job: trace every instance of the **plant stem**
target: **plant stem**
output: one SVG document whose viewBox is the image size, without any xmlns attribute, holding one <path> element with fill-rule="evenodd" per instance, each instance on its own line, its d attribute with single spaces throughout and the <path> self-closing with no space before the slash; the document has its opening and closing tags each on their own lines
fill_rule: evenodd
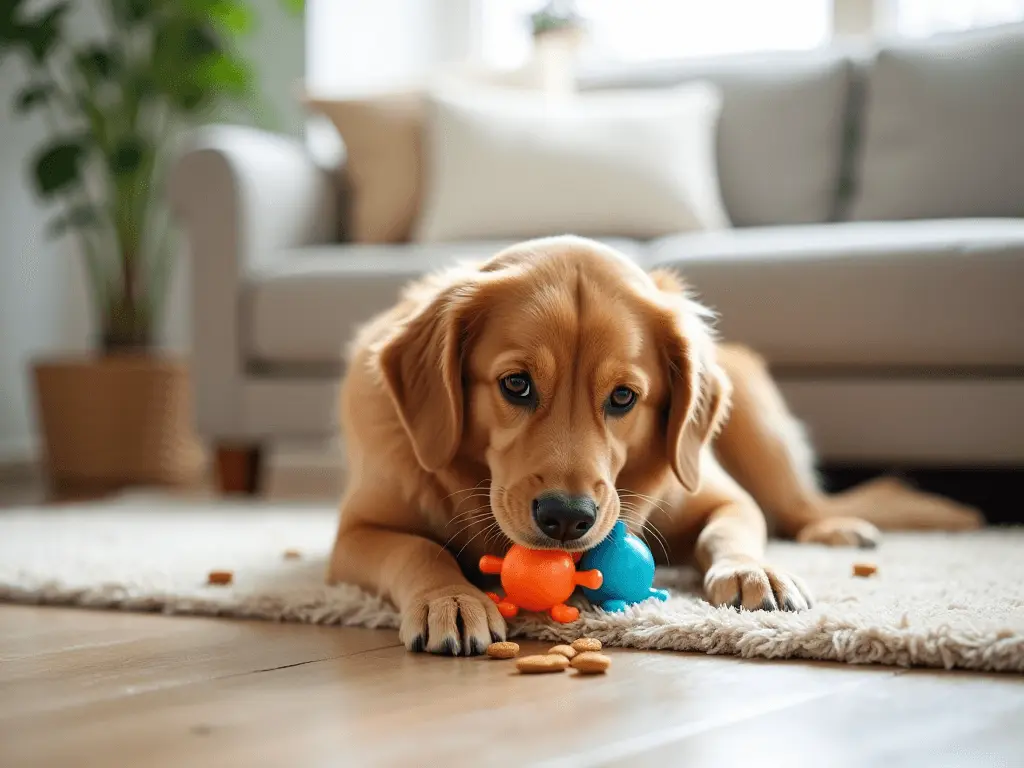
<svg viewBox="0 0 1024 768">
<path fill-rule="evenodd" d="M 106 326 L 104 309 L 107 305 L 108 295 L 108 286 L 105 271 L 97 249 L 84 228 L 71 224 L 76 234 L 92 288 L 94 309 L 97 321 L 101 327 Z M 71 102 L 63 92 L 60 83 L 53 72 L 43 65 L 37 65 L 38 74 L 49 77 L 53 84 L 55 93 L 63 99 L 67 108 Z M 51 132 L 56 137 L 61 132 L 59 116 L 50 101 L 44 113 Z M 78 191 L 87 203 L 91 203 L 84 179 L 80 181 Z M 73 193 L 68 193 L 65 199 L 65 212 L 69 212 L 74 204 Z"/>
</svg>

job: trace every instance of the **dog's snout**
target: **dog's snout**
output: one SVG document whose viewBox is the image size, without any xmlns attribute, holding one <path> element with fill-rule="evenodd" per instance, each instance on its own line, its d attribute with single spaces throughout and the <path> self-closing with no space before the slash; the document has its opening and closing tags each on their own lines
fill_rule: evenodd
<svg viewBox="0 0 1024 768">
<path fill-rule="evenodd" d="M 548 537 L 563 542 L 572 541 L 580 538 L 592 528 L 597 519 L 597 504 L 591 497 L 583 495 L 572 495 L 561 492 L 547 492 L 536 497 L 532 503 L 532 514 L 537 527 Z"/>
</svg>

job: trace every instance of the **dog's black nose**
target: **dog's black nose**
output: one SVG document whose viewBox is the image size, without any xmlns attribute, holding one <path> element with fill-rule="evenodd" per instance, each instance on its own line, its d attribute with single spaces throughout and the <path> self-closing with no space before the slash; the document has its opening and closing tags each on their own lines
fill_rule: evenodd
<svg viewBox="0 0 1024 768">
<path fill-rule="evenodd" d="M 547 537 L 564 542 L 578 539 L 593 527 L 597 514 L 597 504 L 590 496 L 572 495 L 556 491 L 542 494 L 532 501 L 532 517 L 539 528 Z"/>
</svg>

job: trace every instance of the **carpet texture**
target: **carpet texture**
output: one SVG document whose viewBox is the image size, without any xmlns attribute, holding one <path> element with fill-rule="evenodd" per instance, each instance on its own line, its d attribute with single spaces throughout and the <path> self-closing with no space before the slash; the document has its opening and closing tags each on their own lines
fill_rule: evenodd
<svg viewBox="0 0 1024 768">
<path fill-rule="evenodd" d="M 511 623 L 513 636 L 566 641 L 587 633 L 612 646 L 689 651 L 767 658 L 796 658 L 1024 673 L 1024 529 L 995 529 L 967 534 L 889 534 L 879 549 L 869 553 L 772 542 L 768 560 L 801 575 L 815 593 L 817 605 L 803 614 L 747 612 L 712 607 L 697 596 L 698 581 L 691 571 L 664 570 L 658 583 L 674 592 L 669 602 L 644 604 L 617 615 L 588 609 L 576 624 L 560 625 L 527 614 Z M 322 579 L 334 532 L 335 511 L 321 506 L 172 500 L 151 496 L 130 496 L 111 502 L 58 507 L 13 509 L 0 512 L 0 600 L 5 601 L 386 628 L 398 626 L 394 607 L 351 586 L 326 587 Z M 206 586 L 207 572 L 216 569 L 234 570 L 235 584 L 225 587 Z M 852 578 L 851 563 L 866 560 L 879 564 L 879 574 L 870 578 Z M 283 559 L 285 549 L 299 549 L 301 560 Z"/>
</svg>

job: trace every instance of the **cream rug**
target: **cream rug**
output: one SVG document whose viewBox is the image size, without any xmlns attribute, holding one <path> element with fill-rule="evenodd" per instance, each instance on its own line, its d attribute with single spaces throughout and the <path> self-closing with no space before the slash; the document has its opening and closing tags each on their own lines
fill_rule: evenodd
<svg viewBox="0 0 1024 768">
<path fill-rule="evenodd" d="M 878 550 L 868 553 L 780 543 L 771 544 L 770 561 L 799 573 L 816 593 L 817 607 L 801 614 L 744 612 L 712 607 L 695 595 L 694 573 L 667 570 L 658 578 L 675 593 L 671 601 L 635 607 L 623 615 L 586 611 L 579 624 L 563 626 L 529 616 L 512 624 L 512 635 L 565 641 L 586 633 L 614 646 L 686 651 L 768 658 L 794 658 L 1016 672 L 1024 672 L 1024 529 L 994 530 L 968 534 L 890 534 Z M 139 495 L 100 504 L 0 510 L 0 600 L 5 601 L 387 628 L 398 625 L 392 606 L 353 587 L 325 587 L 321 579 L 334 532 L 335 512 L 325 506 L 191 501 Z M 213 569 L 234 570 L 235 583 L 228 587 L 206 586 L 206 574 Z M 879 564 L 879 573 L 871 578 L 852 578 L 851 563 L 867 559 Z M 287 560 L 281 555 L 290 547 L 302 552 L 302 559 Z"/>
</svg>

